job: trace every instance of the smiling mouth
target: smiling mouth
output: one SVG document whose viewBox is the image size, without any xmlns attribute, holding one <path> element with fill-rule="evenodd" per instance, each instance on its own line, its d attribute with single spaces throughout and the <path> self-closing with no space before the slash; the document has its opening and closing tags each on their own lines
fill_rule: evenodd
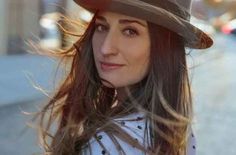
<svg viewBox="0 0 236 155">
<path fill-rule="evenodd" d="M 117 69 L 118 69 L 124 66 L 123 64 L 116 64 L 112 63 L 100 62 L 100 66 L 103 71 L 111 71 Z"/>
</svg>

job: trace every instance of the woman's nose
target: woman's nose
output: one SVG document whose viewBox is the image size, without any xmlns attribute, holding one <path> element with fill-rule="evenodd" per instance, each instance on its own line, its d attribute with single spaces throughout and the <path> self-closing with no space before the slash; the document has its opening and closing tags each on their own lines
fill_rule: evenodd
<svg viewBox="0 0 236 155">
<path fill-rule="evenodd" d="M 104 36 L 104 40 L 101 47 L 101 52 L 103 56 L 115 55 L 118 54 L 117 45 L 118 47 L 118 37 L 115 32 L 109 31 L 105 37 Z"/>
</svg>

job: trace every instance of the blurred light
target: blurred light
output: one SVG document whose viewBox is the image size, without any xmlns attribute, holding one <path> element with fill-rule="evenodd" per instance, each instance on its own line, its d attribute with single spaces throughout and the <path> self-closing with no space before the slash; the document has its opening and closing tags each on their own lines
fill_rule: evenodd
<svg viewBox="0 0 236 155">
<path fill-rule="evenodd" d="M 44 14 L 41 18 L 39 22 L 40 22 L 41 27 L 44 28 L 44 34 L 40 41 L 40 46 L 44 48 L 51 49 L 55 49 L 60 48 L 61 44 L 61 36 L 60 31 L 57 24 L 59 22 L 60 18 L 61 17 L 59 13 L 55 12 L 52 13 Z"/>
<path fill-rule="evenodd" d="M 230 34 L 232 31 L 236 29 L 236 19 L 235 19 L 231 21 L 230 22 L 223 26 L 222 25 L 221 31 L 226 34 Z"/>
<path fill-rule="evenodd" d="M 82 10 L 82 12 L 81 10 L 79 14 L 81 19 L 86 22 L 90 22 L 92 18 L 92 14 L 89 12 L 85 10 Z"/>
<path fill-rule="evenodd" d="M 58 49 L 60 47 L 61 43 L 61 41 L 59 39 L 55 38 L 49 38 L 47 39 L 42 39 L 40 42 L 40 46 L 48 49 Z"/>
<path fill-rule="evenodd" d="M 230 34 L 231 33 L 231 29 L 227 24 L 225 27 L 224 25 L 221 29 L 221 31 L 225 34 Z"/>
<path fill-rule="evenodd" d="M 224 0 L 213 0 L 217 3 L 219 3 L 223 1 Z"/>
<path fill-rule="evenodd" d="M 51 20 L 53 19 L 45 18 L 41 18 L 40 21 L 40 25 L 45 28 L 50 29 L 55 29 L 56 27 L 55 21 Z"/>
<path fill-rule="evenodd" d="M 60 19 L 60 13 L 56 12 L 52 12 L 54 13 L 48 13 L 43 15 L 40 20 L 40 25 L 45 28 L 49 29 L 53 29 L 57 28 L 57 23 Z"/>
</svg>

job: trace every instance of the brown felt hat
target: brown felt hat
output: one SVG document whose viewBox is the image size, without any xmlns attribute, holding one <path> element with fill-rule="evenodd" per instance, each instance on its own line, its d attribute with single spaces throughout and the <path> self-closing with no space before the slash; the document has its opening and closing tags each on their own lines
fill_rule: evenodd
<svg viewBox="0 0 236 155">
<path fill-rule="evenodd" d="M 201 30 L 190 23 L 190 18 L 191 0 L 74 0 L 77 4 L 91 12 L 94 13 L 97 11 L 110 11 L 123 14 L 134 17 L 142 19 L 156 24 L 167 28 L 178 34 L 184 38 L 186 48 L 187 47 L 197 49 L 202 49 L 209 48 L 213 44 L 213 40 L 205 33 Z"/>
</svg>

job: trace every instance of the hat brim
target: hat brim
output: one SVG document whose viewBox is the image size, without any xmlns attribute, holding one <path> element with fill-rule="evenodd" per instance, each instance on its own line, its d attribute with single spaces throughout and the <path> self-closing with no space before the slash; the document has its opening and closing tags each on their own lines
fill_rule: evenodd
<svg viewBox="0 0 236 155">
<path fill-rule="evenodd" d="M 213 43 L 213 40 L 205 33 L 201 30 L 190 23 L 189 21 L 179 17 L 168 11 L 159 7 L 154 7 L 150 5 L 145 5 L 145 7 L 140 4 L 141 5 L 134 4 L 133 5 L 131 0 L 129 3 L 121 2 L 123 1 L 103 0 L 102 2 L 99 0 L 92 0 L 94 1 L 88 0 L 73 0 L 82 7 L 91 12 L 94 13 L 99 10 L 102 11 L 109 11 L 119 13 L 138 18 L 148 21 L 167 28 L 171 30 L 184 38 L 185 46 L 190 48 L 197 49 L 205 49 L 211 47 Z"/>
</svg>

